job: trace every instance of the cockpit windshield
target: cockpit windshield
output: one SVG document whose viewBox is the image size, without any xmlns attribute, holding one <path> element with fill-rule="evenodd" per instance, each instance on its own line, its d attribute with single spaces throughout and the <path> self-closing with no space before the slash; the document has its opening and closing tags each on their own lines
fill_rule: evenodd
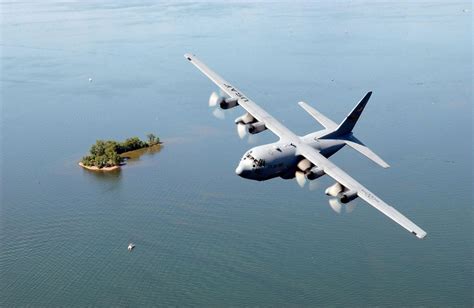
<svg viewBox="0 0 474 308">
<path fill-rule="evenodd" d="M 253 162 L 254 167 L 261 167 L 265 166 L 265 160 L 261 159 L 256 159 L 253 155 L 252 157 L 251 151 L 245 155 L 243 159 L 245 160 L 246 159 L 251 160 L 249 161 Z"/>
</svg>

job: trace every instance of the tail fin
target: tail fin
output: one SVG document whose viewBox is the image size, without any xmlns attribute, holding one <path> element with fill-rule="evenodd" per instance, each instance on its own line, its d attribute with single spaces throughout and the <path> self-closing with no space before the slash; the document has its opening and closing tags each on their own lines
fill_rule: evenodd
<svg viewBox="0 0 474 308">
<path fill-rule="evenodd" d="M 371 90 L 370 92 L 369 92 L 365 95 L 348 115 L 341 123 L 336 129 L 332 135 L 342 136 L 351 133 L 353 129 L 364 109 L 366 105 L 372 94 Z"/>
<path fill-rule="evenodd" d="M 323 139 L 337 139 L 342 140 L 349 146 L 385 169 L 389 167 L 389 165 L 362 142 L 354 136 L 351 133 L 366 105 L 371 96 L 372 92 L 368 92 L 359 102 L 355 107 L 341 123 L 336 129 L 334 122 L 328 119 L 321 121 L 321 115 L 316 113 L 312 110 L 307 109 L 309 106 L 300 105 L 313 115 L 317 119 L 327 128 L 331 128 L 330 125 L 324 125 L 328 123 L 333 125 L 333 131 L 320 138 Z"/>
</svg>

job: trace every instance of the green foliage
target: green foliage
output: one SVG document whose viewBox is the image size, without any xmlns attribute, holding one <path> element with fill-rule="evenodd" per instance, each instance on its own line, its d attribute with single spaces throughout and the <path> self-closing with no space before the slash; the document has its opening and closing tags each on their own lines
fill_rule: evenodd
<svg viewBox="0 0 474 308">
<path fill-rule="evenodd" d="M 153 134 L 154 133 L 151 133 L 147 134 L 148 141 L 148 145 L 151 146 L 155 145 L 160 143 L 160 139 Z"/>
<path fill-rule="evenodd" d="M 147 147 L 148 145 L 147 143 L 142 141 L 137 137 L 133 137 L 125 140 L 126 141 L 122 143 L 122 147 L 124 148 L 124 152 L 131 151 Z"/>
<path fill-rule="evenodd" d="M 120 154 L 154 145 L 160 142 L 158 137 L 151 133 L 147 135 L 148 139 L 148 143 L 141 140 L 137 137 L 128 138 L 123 142 L 120 143 L 112 140 L 97 140 L 95 144 L 90 147 L 90 155 L 83 157 L 81 161 L 85 166 L 94 166 L 100 168 L 120 165 L 124 161 Z"/>
<path fill-rule="evenodd" d="M 105 141 L 101 140 L 97 140 L 95 144 L 91 147 L 90 151 L 91 155 L 96 156 L 104 155 L 105 153 L 106 145 Z"/>
<path fill-rule="evenodd" d="M 88 155 L 90 156 L 86 156 L 82 158 L 81 162 L 86 166 L 93 166 L 94 164 L 94 159 L 92 155 Z"/>
<path fill-rule="evenodd" d="M 148 143 L 150 145 L 156 144 L 155 143 L 156 136 L 152 133 L 149 133 L 148 135 L 147 133 Z"/>
</svg>

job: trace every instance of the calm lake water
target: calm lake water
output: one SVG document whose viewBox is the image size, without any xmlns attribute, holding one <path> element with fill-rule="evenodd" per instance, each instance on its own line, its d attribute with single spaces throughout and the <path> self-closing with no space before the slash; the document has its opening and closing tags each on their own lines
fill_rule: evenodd
<svg viewBox="0 0 474 308">
<path fill-rule="evenodd" d="M 1 1 L 1 66 L 0 75 L 1 108 L 0 306 L 119 306 L 136 305 L 265 306 L 473 306 L 472 47 L 472 5 L 470 1 L 408 1 L 396 4 L 377 1 L 344 1 L 257 3 L 110 1 Z M 253 145 L 237 137 L 233 121 L 242 111 L 230 111 L 224 122 L 213 117 L 206 104 L 214 85 L 183 58 L 184 52 L 193 52 L 299 135 L 319 129 L 318 124 L 295 103 L 303 99 L 338 123 L 368 89 L 375 92 L 354 133 L 393 167 L 383 170 L 350 149 L 343 149 L 332 160 L 426 230 L 429 236 L 421 242 L 360 200 L 351 214 L 338 215 L 331 210 L 323 191 L 333 181 L 322 178 L 316 190 L 300 189 L 294 180 L 248 181 L 235 176 L 234 170 L 242 154 Z M 80 169 L 77 162 L 97 139 L 122 139 L 132 136 L 144 137 L 152 131 L 165 142 L 160 153 L 146 154 L 117 173 L 97 174 Z M 277 140 L 269 131 L 259 135 L 256 145 Z M 137 245 L 132 254 L 126 250 L 130 240 Z"/>
</svg>

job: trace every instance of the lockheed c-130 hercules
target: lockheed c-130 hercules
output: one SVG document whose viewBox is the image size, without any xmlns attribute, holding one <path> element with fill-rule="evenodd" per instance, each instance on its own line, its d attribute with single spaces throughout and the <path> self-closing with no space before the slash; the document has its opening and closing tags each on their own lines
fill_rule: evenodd
<svg viewBox="0 0 474 308">
<path fill-rule="evenodd" d="M 337 182 L 325 190 L 326 194 L 337 198 L 338 202 L 345 204 L 359 197 L 413 234 L 418 238 L 423 239 L 427 233 L 397 210 L 386 203 L 333 163 L 328 158 L 346 145 L 356 150 L 384 168 L 388 169 L 389 165 L 353 135 L 352 131 L 373 92 L 368 92 L 343 121 L 339 125 L 334 122 L 304 102 L 298 104 L 320 123 L 325 129 L 303 136 L 298 136 L 288 129 L 240 91 L 212 70 L 192 54 L 185 54 L 185 58 L 193 64 L 222 90 L 226 95 L 220 95 L 214 92 L 210 96 L 209 105 L 227 109 L 239 106 L 245 109 L 246 113 L 235 120 L 239 135 L 243 136 L 247 133 L 256 134 L 268 129 L 279 137 L 279 141 L 255 147 L 245 153 L 235 171 L 237 175 L 247 179 L 262 181 L 278 177 L 285 179 L 295 178 L 301 187 L 308 180 L 312 181 L 324 175 L 332 177 Z"/>
</svg>

